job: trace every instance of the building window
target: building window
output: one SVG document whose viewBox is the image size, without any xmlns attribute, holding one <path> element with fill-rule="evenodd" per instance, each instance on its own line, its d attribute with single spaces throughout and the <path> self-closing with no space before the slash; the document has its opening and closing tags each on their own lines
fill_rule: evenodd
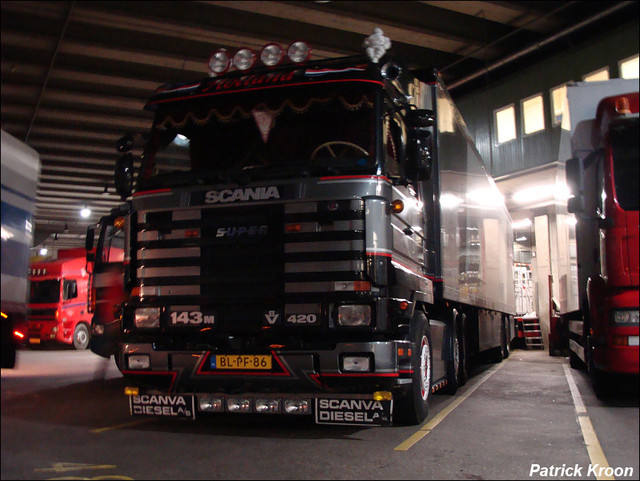
<svg viewBox="0 0 640 481">
<path fill-rule="evenodd" d="M 555 87 L 550 90 L 551 111 L 552 119 L 552 126 L 556 126 L 561 124 L 565 108 L 566 93 L 567 89 L 566 84 L 559 86 Z"/>
<path fill-rule="evenodd" d="M 543 98 L 542 94 L 536 94 L 536 95 L 522 101 L 522 110 L 524 130 L 525 135 L 531 134 L 545 129 L 544 112 Z"/>
<path fill-rule="evenodd" d="M 515 111 L 513 105 L 511 105 L 506 107 L 499 109 L 494 112 L 494 116 L 496 128 L 498 145 L 507 142 L 516 138 Z"/>
<path fill-rule="evenodd" d="M 596 81 L 604 81 L 609 80 L 609 67 L 605 67 L 589 73 L 583 76 L 583 81 L 589 82 Z"/>
<path fill-rule="evenodd" d="M 619 66 L 620 77 L 624 79 L 639 79 L 639 54 L 634 56 L 620 61 Z"/>
</svg>

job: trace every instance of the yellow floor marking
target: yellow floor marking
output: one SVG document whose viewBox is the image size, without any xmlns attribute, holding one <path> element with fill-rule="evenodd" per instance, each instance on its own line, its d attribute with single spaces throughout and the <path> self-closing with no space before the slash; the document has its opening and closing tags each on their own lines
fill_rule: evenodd
<svg viewBox="0 0 640 481">
<path fill-rule="evenodd" d="M 91 433 L 101 433 L 106 431 L 118 429 L 141 424 L 152 421 L 156 418 L 149 417 L 151 418 L 146 418 L 134 421 L 113 426 L 109 426 L 101 428 L 90 430 Z"/>
<path fill-rule="evenodd" d="M 80 463 L 73 463 L 62 462 L 58 463 L 53 463 L 51 468 L 37 468 L 33 471 L 40 472 L 63 472 L 79 470 L 90 469 L 114 469 L 118 467 L 115 465 L 99 465 Z"/>
<path fill-rule="evenodd" d="M 406 440 L 394 448 L 394 450 L 403 451 L 407 451 L 414 445 L 428 434 L 456 408 L 466 399 L 490 377 L 502 367 L 506 361 L 493 368 L 470 389 L 463 394 L 453 400 L 448 406 L 438 413 L 435 417 Z"/>
<path fill-rule="evenodd" d="M 602 469 L 596 470 L 596 479 L 611 480 L 615 479 L 614 475 L 608 476 L 602 473 L 610 470 L 606 469 L 610 467 L 600 444 L 594 428 L 588 415 L 575 381 L 567 364 L 563 364 L 565 375 L 567 379 L 575 407 L 582 433 L 592 465 L 597 465 Z"/>
</svg>

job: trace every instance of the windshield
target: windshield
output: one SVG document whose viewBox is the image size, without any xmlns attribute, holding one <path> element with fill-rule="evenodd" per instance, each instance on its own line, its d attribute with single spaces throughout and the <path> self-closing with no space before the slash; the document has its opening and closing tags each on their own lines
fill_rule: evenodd
<svg viewBox="0 0 640 481">
<path fill-rule="evenodd" d="M 60 280 L 46 280 L 44 281 L 31 281 L 30 286 L 30 303 L 56 303 L 59 301 L 60 291 Z"/>
<path fill-rule="evenodd" d="M 228 181 L 240 173 L 254 180 L 258 178 L 295 176 L 369 173 L 375 171 L 375 123 L 373 93 L 371 89 L 355 88 L 341 84 L 340 89 L 333 91 L 308 88 L 290 89 L 270 93 L 268 98 L 249 94 L 224 96 L 190 110 L 162 112 L 156 117 L 154 128 L 143 159 L 140 180 L 142 184 L 173 185 L 183 182 L 192 182 L 194 178 L 210 182 Z"/>
<path fill-rule="evenodd" d="M 639 169 L 639 157 L 638 140 L 639 142 L 638 117 L 631 119 L 627 119 L 623 122 L 615 124 L 611 127 L 610 134 L 611 144 L 613 155 L 614 181 L 615 185 L 616 197 L 621 208 L 625 210 L 639 210 L 639 205 L 638 186 L 640 182 Z"/>
</svg>

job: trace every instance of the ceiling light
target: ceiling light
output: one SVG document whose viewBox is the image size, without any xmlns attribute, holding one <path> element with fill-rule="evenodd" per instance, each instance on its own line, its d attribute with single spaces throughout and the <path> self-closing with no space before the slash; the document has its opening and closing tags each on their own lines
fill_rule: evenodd
<svg viewBox="0 0 640 481">
<path fill-rule="evenodd" d="M 532 221 L 528 218 L 524 218 L 526 219 L 519 220 L 512 223 L 512 228 L 515 229 L 522 229 L 530 227 L 532 225 Z"/>
<path fill-rule="evenodd" d="M 86 218 L 88 218 L 91 214 L 91 210 L 87 207 L 85 206 L 80 212 L 81 217 Z"/>
</svg>

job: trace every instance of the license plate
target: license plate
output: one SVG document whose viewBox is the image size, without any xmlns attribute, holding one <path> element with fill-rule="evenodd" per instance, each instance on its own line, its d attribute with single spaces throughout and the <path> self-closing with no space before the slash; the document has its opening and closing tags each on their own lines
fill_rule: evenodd
<svg viewBox="0 0 640 481">
<path fill-rule="evenodd" d="M 148 394 L 136 395 L 129 396 L 130 411 L 131 415 L 138 416 L 179 417 L 195 419 L 195 400 L 193 395 L 176 395 L 168 394 L 164 395 Z"/>
<path fill-rule="evenodd" d="M 226 369 L 255 370 L 271 370 L 272 366 L 272 360 L 271 355 L 213 355 L 210 360 L 210 368 L 219 370 Z"/>
<path fill-rule="evenodd" d="M 29 338 L 29 343 L 32 344 L 39 344 L 41 343 L 41 339 L 39 338 Z"/>
<path fill-rule="evenodd" d="M 393 400 L 375 401 L 371 399 L 337 398 L 317 398 L 315 406 L 315 420 L 317 424 L 363 425 L 376 426 L 390 426 L 392 422 L 392 418 Z"/>
</svg>

